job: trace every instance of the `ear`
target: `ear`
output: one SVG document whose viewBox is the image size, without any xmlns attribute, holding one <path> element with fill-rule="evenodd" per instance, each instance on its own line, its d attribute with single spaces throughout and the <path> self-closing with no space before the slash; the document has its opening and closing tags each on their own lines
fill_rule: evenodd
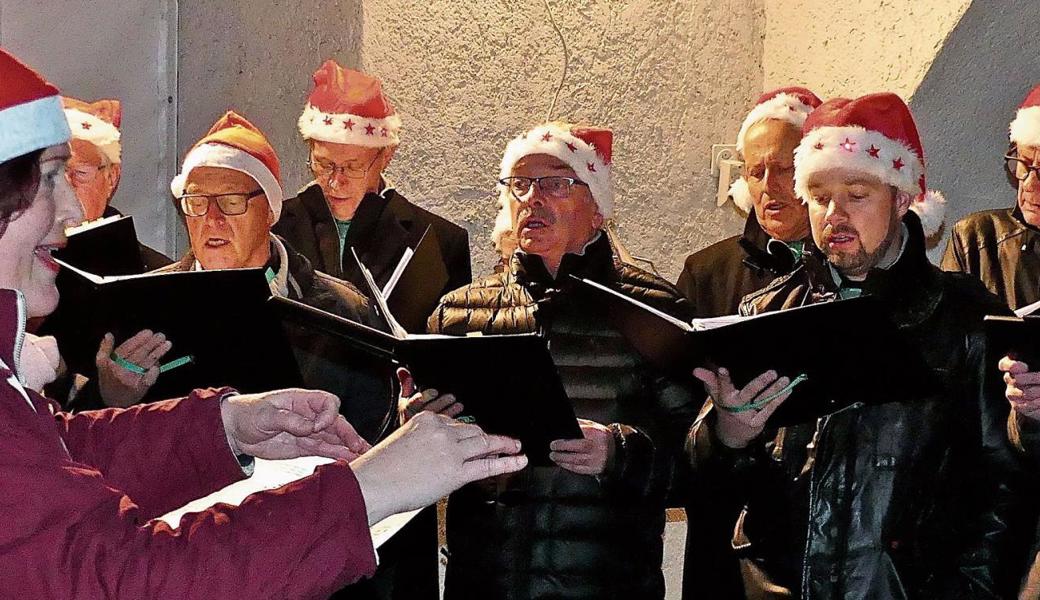
<svg viewBox="0 0 1040 600">
<path fill-rule="evenodd" d="M 390 163 L 398 147 L 399 146 L 395 145 L 386 148 L 383 154 L 381 171 L 385 169 Z"/>
<path fill-rule="evenodd" d="M 268 202 L 268 206 L 267 219 L 269 229 L 273 227 L 276 221 L 275 216 L 273 209 L 270 205 L 270 202 Z M 265 198 L 266 200 L 266 195 Z"/>
<path fill-rule="evenodd" d="M 592 219 L 592 224 L 594 229 L 602 229 L 605 220 L 602 214 L 597 210 Z"/>
<path fill-rule="evenodd" d="M 109 177 L 109 181 L 113 195 L 121 179 L 121 163 L 114 163 L 109 166 L 107 176 Z"/>
<path fill-rule="evenodd" d="M 895 203 L 897 214 L 900 219 L 907 213 L 913 201 L 913 196 L 909 193 L 905 191 L 896 189 L 895 192 Z"/>
</svg>

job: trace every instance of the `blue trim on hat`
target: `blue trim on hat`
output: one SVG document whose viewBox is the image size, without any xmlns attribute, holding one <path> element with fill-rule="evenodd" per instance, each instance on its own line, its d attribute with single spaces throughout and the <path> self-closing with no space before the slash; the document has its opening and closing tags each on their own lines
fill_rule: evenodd
<svg viewBox="0 0 1040 600">
<path fill-rule="evenodd" d="M 50 96 L 12 106 L 0 111 L 0 163 L 23 155 L 52 146 L 69 142 L 71 134 L 59 96 Z"/>
</svg>

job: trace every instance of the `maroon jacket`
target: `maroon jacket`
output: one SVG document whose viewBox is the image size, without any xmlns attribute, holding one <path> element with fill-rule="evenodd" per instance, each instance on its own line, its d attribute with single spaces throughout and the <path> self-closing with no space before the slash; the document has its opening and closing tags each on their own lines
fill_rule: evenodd
<svg viewBox="0 0 1040 600">
<path fill-rule="evenodd" d="M 320 467 L 316 474 L 278 490 L 255 494 L 238 507 L 220 505 L 201 513 L 185 515 L 177 529 L 151 519 L 245 477 L 228 446 L 219 413 L 221 390 L 198 391 L 181 400 L 71 415 L 58 411 L 58 405 L 33 392 L 23 390 L 15 375 L 24 331 L 24 302 L 19 292 L 0 289 L 0 587 L 7 598 L 319 598 L 376 570 L 363 496 L 352 472 L 343 462 Z"/>
</svg>

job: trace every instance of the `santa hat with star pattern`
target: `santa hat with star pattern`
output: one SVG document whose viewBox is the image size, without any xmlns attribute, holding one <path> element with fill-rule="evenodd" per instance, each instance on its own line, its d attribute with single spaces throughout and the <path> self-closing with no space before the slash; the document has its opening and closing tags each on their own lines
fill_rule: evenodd
<svg viewBox="0 0 1040 600">
<path fill-rule="evenodd" d="M 738 152 L 743 153 L 746 135 L 750 128 L 760 122 L 768 120 L 780 120 L 791 124 L 800 131 L 808 114 L 821 104 L 820 98 L 810 90 L 804 87 L 790 86 L 776 89 L 765 93 L 758 98 L 755 105 L 745 118 L 738 133 L 736 147 Z M 748 214 L 753 208 L 753 203 L 746 179 L 742 176 L 733 181 L 730 187 L 729 194 L 738 208 Z"/>
<path fill-rule="evenodd" d="M 919 216 L 926 236 L 934 235 L 942 228 L 945 215 L 945 200 L 941 193 L 926 188 L 924 153 L 916 125 L 908 107 L 897 95 L 890 93 L 877 93 L 854 99 L 836 98 L 823 103 L 807 117 L 803 127 L 803 138 L 795 152 L 795 193 L 805 201 L 810 197 L 808 183 L 813 173 L 835 168 L 848 169 L 868 174 L 912 196 L 911 209 Z"/>
<path fill-rule="evenodd" d="M 613 215 L 613 191 L 611 175 L 613 133 L 611 129 L 558 122 L 550 122 L 536 126 L 510 141 L 505 149 L 500 170 L 500 179 L 510 176 L 516 164 L 524 157 L 536 154 L 546 154 L 556 157 L 572 168 L 578 179 L 587 184 L 594 201 L 604 219 L 610 219 Z M 500 185 L 499 210 L 491 237 L 497 245 L 501 237 L 512 228 L 512 220 L 504 190 Z"/>
<path fill-rule="evenodd" d="M 118 165 L 121 161 L 120 127 L 121 123 L 121 103 L 117 100 L 100 100 L 93 103 L 89 103 L 65 96 L 62 101 L 73 139 L 83 140 L 96 146 L 110 163 Z"/>
<path fill-rule="evenodd" d="M 383 93 L 380 81 L 366 74 L 342 67 L 333 60 L 327 60 L 313 75 L 314 86 L 304 110 L 298 121 L 298 128 L 304 139 L 377 148 L 397 146 L 400 141 L 401 120 L 391 102 Z"/>
<path fill-rule="evenodd" d="M 59 90 L 35 71 L 20 61 L 4 49 L 0 48 L 0 133 L 0 163 L 52 146 L 68 142 L 71 134 L 62 107 Z"/>
</svg>

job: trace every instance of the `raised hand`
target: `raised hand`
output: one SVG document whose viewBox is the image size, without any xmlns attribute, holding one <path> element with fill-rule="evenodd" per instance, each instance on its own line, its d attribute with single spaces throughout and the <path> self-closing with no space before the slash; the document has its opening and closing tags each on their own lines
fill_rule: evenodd
<svg viewBox="0 0 1040 600">
<path fill-rule="evenodd" d="M 704 385 L 716 408 L 715 434 L 725 446 L 732 448 L 743 448 L 760 435 L 764 429 L 768 419 L 790 394 L 790 390 L 782 391 L 791 383 L 788 377 L 779 377 L 775 371 L 768 371 L 758 376 L 741 389 L 736 389 L 726 368 L 713 369 L 697 368 L 692 372 Z M 763 407 L 734 413 L 732 409 L 743 407 L 776 394 L 774 399 Z"/>
</svg>

